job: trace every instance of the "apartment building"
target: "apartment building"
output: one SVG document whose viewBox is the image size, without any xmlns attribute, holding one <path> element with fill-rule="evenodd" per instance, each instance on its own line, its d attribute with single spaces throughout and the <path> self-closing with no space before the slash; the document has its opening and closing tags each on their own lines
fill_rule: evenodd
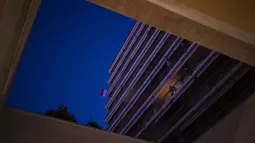
<svg viewBox="0 0 255 143">
<path fill-rule="evenodd" d="M 109 70 L 110 74 L 108 82 L 110 86 L 108 93 L 109 98 L 106 105 L 108 112 L 105 118 L 105 122 L 110 125 L 107 130 L 117 133 L 156 142 L 192 142 L 198 139 L 201 135 L 225 116 L 246 99 L 254 92 L 255 88 L 254 80 L 255 72 L 255 68 L 246 64 L 214 51 L 208 49 L 197 44 L 177 36 L 170 34 L 141 22 L 137 22 L 134 26 L 112 64 Z"/>
</svg>

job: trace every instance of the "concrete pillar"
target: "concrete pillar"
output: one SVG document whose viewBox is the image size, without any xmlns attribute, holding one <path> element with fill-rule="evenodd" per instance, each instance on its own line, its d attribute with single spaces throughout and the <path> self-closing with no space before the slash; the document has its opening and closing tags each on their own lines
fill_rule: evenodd
<svg viewBox="0 0 255 143">
<path fill-rule="evenodd" d="M 166 31 L 197 43 L 208 48 L 218 51 L 224 54 L 255 66 L 255 59 L 253 55 L 255 55 L 255 17 L 253 7 L 255 5 L 255 1 L 249 0 L 243 0 L 245 1 L 237 0 L 233 1 L 229 0 L 155 0 L 89 0 L 89 1 L 125 15 L 127 16 L 162 29 Z"/>
<path fill-rule="evenodd" d="M 254 112 L 255 104 L 255 92 L 249 99 L 238 107 L 231 113 L 228 115 L 223 119 L 216 125 L 210 129 L 197 140 L 196 143 L 254 143 L 255 141 L 255 135 L 254 137 L 255 129 L 255 116 Z"/>
<path fill-rule="evenodd" d="M 255 109 L 255 94 L 253 94 L 253 96 L 244 104 L 244 108 L 240 122 L 238 126 L 238 129 L 235 138 L 235 142 L 233 143 L 255 143 Z"/>
<path fill-rule="evenodd" d="M 0 5 L 0 109 L 4 102 L 7 96 L 7 93 L 10 87 L 21 55 L 24 48 L 35 18 L 41 2 L 41 0 L 1 0 Z"/>
<path fill-rule="evenodd" d="M 242 105 L 236 109 L 222 120 L 223 121 L 218 122 L 217 124 L 202 135 L 195 143 L 234 143 L 235 138 L 239 125 L 240 120 L 242 116 L 242 112 L 244 108 L 244 106 Z"/>
</svg>

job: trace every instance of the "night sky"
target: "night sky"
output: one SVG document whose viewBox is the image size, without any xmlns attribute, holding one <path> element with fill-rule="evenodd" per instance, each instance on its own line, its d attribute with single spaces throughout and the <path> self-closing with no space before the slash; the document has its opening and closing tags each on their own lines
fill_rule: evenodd
<svg viewBox="0 0 255 143">
<path fill-rule="evenodd" d="M 12 87 L 7 101 L 7 105 L 25 110 L 42 114 L 45 110 L 57 108 L 59 104 L 65 104 L 69 109 L 76 116 L 78 123 L 85 124 L 91 119 L 97 122 L 104 127 L 104 117 L 107 111 L 105 108 L 107 97 L 101 97 L 100 92 L 102 88 L 108 88 L 107 81 L 109 75 L 108 70 L 110 65 L 135 22 L 134 20 L 128 18 L 105 9 L 85 1 L 86 0 L 43 0 L 37 17 L 34 24 L 22 58 Z"/>
</svg>

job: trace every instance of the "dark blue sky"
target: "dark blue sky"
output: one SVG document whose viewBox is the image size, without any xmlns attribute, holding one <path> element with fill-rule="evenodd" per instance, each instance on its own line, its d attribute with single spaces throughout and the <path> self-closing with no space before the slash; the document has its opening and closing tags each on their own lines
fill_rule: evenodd
<svg viewBox="0 0 255 143">
<path fill-rule="evenodd" d="M 85 123 L 91 118 L 101 125 L 105 127 L 104 122 L 104 117 L 106 113 L 105 104 L 108 97 L 100 97 L 100 92 L 102 88 L 108 88 L 107 81 L 109 75 L 108 70 L 111 63 L 135 22 L 134 20 L 128 18 L 92 4 L 83 0 L 43 0 L 42 4 L 32 30 L 20 64 L 6 105 L 11 106 L 32 112 L 41 113 L 48 109 L 57 108 L 59 104 L 66 104 L 69 108 L 70 112 L 74 113 L 79 123 Z"/>
</svg>

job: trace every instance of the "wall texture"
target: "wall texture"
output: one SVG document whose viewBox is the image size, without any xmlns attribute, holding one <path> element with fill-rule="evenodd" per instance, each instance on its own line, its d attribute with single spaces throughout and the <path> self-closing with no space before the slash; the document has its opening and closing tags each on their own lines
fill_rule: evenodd
<svg viewBox="0 0 255 143">
<path fill-rule="evenodd" d="M 254 15 L 252 11 L 255 2 L 250 0 L 240 1 L 235 1 L 227 0 L 223 1 L 217 0 L 205 0 L 207 1 L 199 0 L 88 0 L 94 3 L 122 14 L 135 19 L 162 29 L 170 33 L 177 35 L 206 47 L 220 52 L 224 54 L 255 66 L 255 59 L 253 55 L 255 55 L 255 36 L 253 23 L 255 23 L 254 19 Z"/>
<path fill-rule="evenodd" d="M 36 114 L 30 113 L 16 109 L 11 108 L 7 107 L 3 107 L 0 113 L 0 142 L 3 143 L 146 143 L 141 140 L 137 140 L 129 137 L 123 136 L 118 135 L 113 133 L 91 128 L 71 123 L 48 117 L 41 116 Z"/>
<path fill-rule="evenodd" d="M 255 143 L 255 135 L 254 137 L 255 129 L 255 116 L 254 112 L 255 106 L 255 94 L 253 94 L 246 102 L 241 105 L 216 125 L 199 138 L 196 143 Z"/>
<path fill-rule="evenodd" d="M 7 143 L 61 143 L 104 143 L 102 142 L 111 143 L 145 143 L 144 141 L 131 138 L 130 137 L 122 136 L 109 132 L 99 130 L 75 124 L 60 120 L 39 115 L 8 107 L 4 107 L 0 112 L 0 142 Z M 198 143 L 255 143 L 255 138 L 254 134 L 255 130 L 255 116 L 254 112 L 255 104 L 255 93 L 249 99 L 237 108 L 216 125 L 210 129 L 195 142 Z"/>
<path fill-rule="evenodd" d="M 0 5 L 0 109 L 2 105 L 3 107 L 4 102 L 7 97 L 7 94 L 12 82 L 12 80 L 16 71 L 16 68 L 19 62 L 22 52 L 24 48 L 35 18 L 41 2 L 41 0 L 1 0 Z"/>
</svg>

